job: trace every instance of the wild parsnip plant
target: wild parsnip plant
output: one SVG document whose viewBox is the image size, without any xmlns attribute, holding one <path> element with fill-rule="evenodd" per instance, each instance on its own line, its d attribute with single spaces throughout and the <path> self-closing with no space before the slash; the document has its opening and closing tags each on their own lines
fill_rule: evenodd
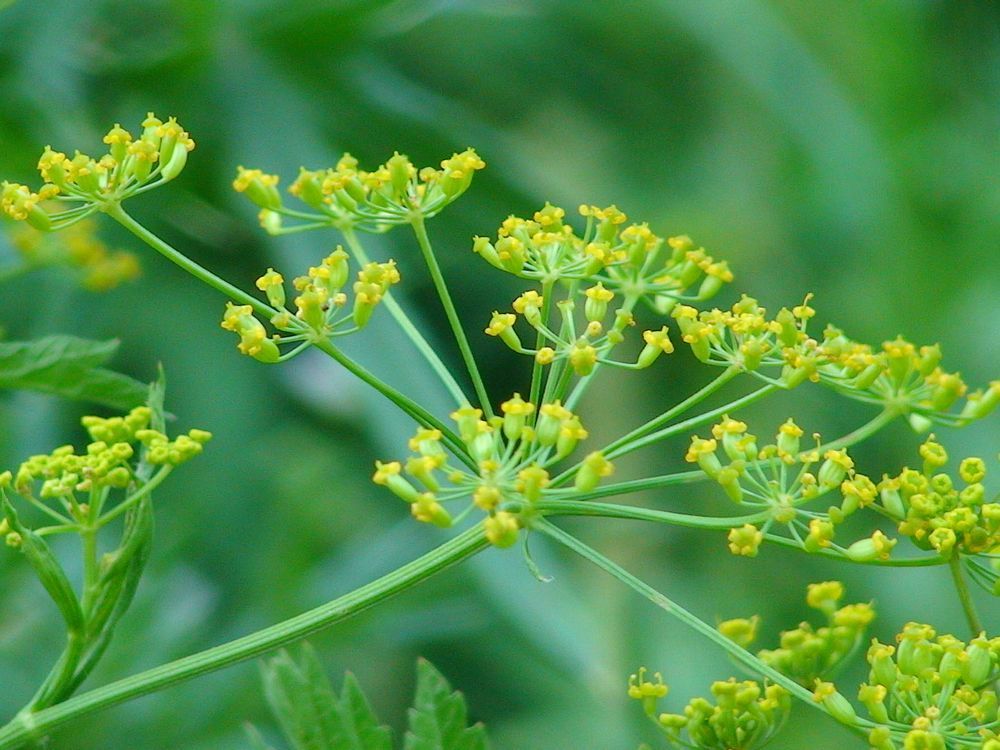
<svg viewBox="0 0 1000 750">
<path fill-rule="evenodd" d="M 85 421 L 93 440 L 84 457 L 64 447 L 2 476 L 7 545 L 24 553 L 67 620 L 68 650 L 36 697 L 0 731 L 0 749 L 22 746 L 66 721 L 270 651 L 329 626 L 491 546 L 516 547 L 541 580 L 527 548 L 529 535 L 549 538 L 587 559 L 724 649 L 753 680 L 717 680 L 708 699 L 693 699 L 681 713 L 659 713 L 668 685 L 640 668 L 627 687 L 670 746 L 757 749 L 777 734 L 790 711 L 805 705 L 847 725 L 873 748 L 1000 748 L 996 685 L 1000 677 L 1000 637 L 980 620 L 968 588 L 969 580 L 1000 596 L 1000 499 L 986 496 L 984 458 L 952 460 L 932 434 L 917 447 L 915 468 L 888 467 L 881 479 L 856 472 L 853 454 L 864 440 L 899 418 L 918 432 L 962 426 L 989 415 L 1000 402 L 1000 379 L 971 392 L 959 376 L 942 368 L 941 350 L 898 338 L 876 347 L 856 341 L 831 324 L 818 331 L 810 298 L 771 313 L 745 293 L 726 308 L 708 304 L 734 277 L 730 267 L 686 236 L 661 237 L 614 206 L 580 205 L 577 218 L 548 203 L 530 217 L 507 217 L 493 237 L 474 237 L 468 261 L 520 279 L 524 288 L 507 310 L 484 310 L 481 320 L 460 320 L 425 224 L 463 194 L 485 162 L 471 148 L 421 169 L 399 152 L 369 171 L 346 153 L 334 167 L 300 171 L 283 198 L 276 175 L 239 167 L 233 186 L 260 209 L 260 225 L 272 235 L 334 229 L 340 242 L 307 269 L 266 269 L 249 292 L 221 279 L 160 239 L 128 214 L 122 204 L 177 177 L 195 143 L 175 120 L 148 116 L 136 136 L 117 125 L 104 138 L 109 152 L 97 158 L 45 149 L 38 166 L 45 183 L 39 190 L 3 182 L 0 206 L 7 215 L 45 231 L 65 230 L 102 212 L 227 299 L 220 325 L 237 336 L 239 353 L 268 364 L 282 363 L 310 348 L 318 349 L 383 395 L 415 421 L 415 433 L 398 455 L 374 462 L 373 483 L 408 504 L 414 520 L 460 531 L 417 560 L 324 606 L 237 640 L 70 698 L 101 652 L 138 579 L 142 565 L 127 565 L 153 489 L 175 465 L 199 452 L 208 435 L 198 431 L 171 440 L 163 434 L 159 401 L 120 419 Z M 724 536 L 733 554 L 753 557 L 769 542 L 845 564 L 948 567 L 969 629 L 961 638 L 916 622 L 902 624 L 896 646 L 875 642 L 866 650 L 871 676 L 858 692 L 837 681 L 840 667 L 865 653 L 867 627 L 876 613 L 869 604 L 840 605 L 844 588 L 834 580 L 811 585 L 806 600 L 827 619 L 820 628 L 805 624 L 783 633 L 778 648 L 753 652 L 757 618 L 709 625 L 558 525 L 560 516 L 619 518 L 698 528 Z M 704 386 L 605 445 L 593 445 L 580 413 L 595 380 L 636 377 L 683 345 L 710 373 Z M 351 359 L 337 344 L 342 336 L 361 335 L 373 315 L 390 314 L 454 399 L 450 415 L 435 414 Z M 369 256 L 361 236 L 408 227 L 427 267 L 467 372 L 454 374 L 391 294 L 409 269 Z M 821 387 L 871 406 L 872 418 L 846 434 L 822 439 L 788 417 L 770 443 L 738 415 L 742 407 L 799 387 Z M 283 724 L 302 728 L 295 747 L 367 748 L 359 739 L 310 744 L 309 722 L 323 723 L 323 714 L 296 714 L 277 674 L 298 690 L 329 690 L 317 668 L 284 660 L 272 664 L 269 691 Z M 723 517 L 669 512 L 608 499 L 699 482 L 714 483 L 735 506 Z M 518 392 L 489 395 L 466 336 L 478 329 L 525 358 L 525 387 Z M 691 471 L 658 474 L 653 461 L 642 479 L 614 481 L 615 462 L 629 453 L 674 438 L 686 440 Z M 42 540 L 54 533 L 79 533 L 86 557 L 83 593 L 79 597 Z M 468 740 L 463 721 L 458 734 L 407 737 L 406 748 L 486 747 L 484 735 Z M 95 532 L 124 514 L 124 541 L 110 558 L 95 557 Z M 869 519 L 868 533 L 845 532 L 847 517 Z M 734 395 L 720 407 L 705 409 L 702 403 L 726 390 Z M 35 511 L 31 521 L 11 503 L 18 496 Z M 324 699 L 339 712 L 350 696 Z"/>
</svg>

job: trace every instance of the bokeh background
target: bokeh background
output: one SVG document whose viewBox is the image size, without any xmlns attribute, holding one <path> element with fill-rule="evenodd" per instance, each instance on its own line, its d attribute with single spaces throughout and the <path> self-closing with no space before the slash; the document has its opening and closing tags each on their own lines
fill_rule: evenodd
<svg viewBox="0 0 1000 750">
<path fill-rule="evenodd" d="M 546 200 L 567 206 L 614 203 L 663 234 L 688 233 L 734 266 L 738 279 L 721 303 L 746 290 L 773 309 L 815 291 L 821 323 L 834 320 L 856 338 L 876 343 L 904 332 L 918 343 L 942 342 L 949 366 L 977 385 L 998 376 L 1000 309 L 998 150 L 1000 47 L 995 3 L 930 1 L 642 0 L 630 3 L 426 1 L 126 0 L 22 2 L 0 11 L 0 175 L 29 181 L 41 146 L 95 151 L 113 121 L 134 127 L 148 109 L 178 116 L 199 143 L 181 180 L 129 206 L 149 226 L 199 261 L 246 288 L 270 264 L 293 276 L 331 250 L 333 233 L 268 239 L 230 184 L 237 163 L 293 176 L 299 166 L 329 166 L 344 149 L 373 164 L 398 149 L 427 164 L 474 144 L 489 163 L 467 195 L 429 225 L 461 309 L 473 333 L 522 289 L 470 254 L 470 236 L 491 233 L 507 214 L 532 212 Z M 116 367 L 145 380 L 164 362 L 178 428 L 205 427 L 217 435 L 204 457 L 180 470 L 157 498 L 158 541 L 139 599 L 91 686 L 241 635 L 314 606 L 417 556 L 448 535 L 410 522 L 404 506 L 368 482 L 373 459 L 400 455 L 412 426 L 326 361 L 307 357 L 270 369 L 237 354 L 232 335 L 218 328 L 223 300 L 112 226 L 104 226 L 106 241 L 141 255 L 142 279 L 105 294 L 86 292 L 61 270 L 40 271 L 1 288 L 0 321 L 11 340 L 58 332 L 122 339 Z M 734 670 L 721 653 L 615 582 L 539 540 L 533 551 L 550 584 L 536 582 L 515 552 L 491 552 L 313 640 L 334 676 L 353 669 L 384 719 L 401 728 L 417 655 L 427 656 L 463 691 L 501 749 L 628 748 L 654 738 L 624 694 L 625 679 L 640 663 L 664 671 L 675 708 Z M 729 556 L 723 536 L 633 523 L 579 520 L 568 526 L 709 621 L 758 612 L 768 640 L 808 615 L 802 598 L 807 582 L 841 577 L 852 601 L 874 600 L 881 614 L 873 631 L 884 639 L 910 618 L 964 631 L 945 571 L 850 569 L 771 547 L 753 561 Z M 253 664 L 245 664 L 76 722 L 55 734 L 56 748 L 231 749 L 246 747 L 241 724 L 251 721 L 276 738 Z M 28 696 L 61 646 L 55 611 L 15 555 L 0 555 L 0 716 L 9 716 Z M 680 353 L 648 372 L 594 387 L 583 420 L 601 441 L 631 427 L 710 377 Z M 85 407 L 25 393 L 0 393 L 0 467 L 82 436 L 77 420 Z M 449 403 L 385 319 L 349 343 L 352 354 L 443 414 Z M 746 414 L 766 433 L 793 412 L 806 428 L 839 435 L 871 416 L 867 410 L 807 386 Z M 457 358 L 411 238 L 402 230 L 370 242 L 374 254 L 399 259 L 405 281 L 398 293 L 457 369 Z M 843 748 L 863 745 L 802 707 L 774 748 Z M 526 386 L 527 368 L 495 340 L 472 336 L 496 399 Z M 877 475 L 914 460 L 918 439 L 900 423 L 867 444 L 860 467 Z M 723 513 L 727 506 L 711 488 L 698 486 L 633 499 L 660 508 Z M 997 419 L 939 436 L 952 451 L 995 455 L 1000 444 Z M 621 474 L 680 466 L 685 440 L 636 457 Z M 985 619 L 997 626 L 998 602 L 980 596 Z M 0 262 L 14 258 L 0 233 Z"/>
</svg>

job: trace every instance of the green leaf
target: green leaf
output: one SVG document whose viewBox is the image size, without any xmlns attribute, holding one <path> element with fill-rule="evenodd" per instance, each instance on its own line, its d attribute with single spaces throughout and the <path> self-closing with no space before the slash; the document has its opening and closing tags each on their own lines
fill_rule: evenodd
<svg viewBox="0 0 1000 750">
<path fill-rule="evenodd" d="M 85 625 L 85 617 L 75 591 L 60 563 L 45 540 L 21 524 L 17 512 L 4 493 L 0 490 L 0 503 L 11 529 L 21 535 L 19 548 L 35 571 L 40 581 L 60 611 L 70 632 L 77 635 L 81 634 Z"/>
<path fill-rule="evenodd" d="M 357 681 L 353 674 L 347 672 L 345 676 L 340 699 L 340 718 L 345 731 L 345 741 L 344 748 L 363 750 L 392 750 L 391 729 L 380 725 Z"/>
<path fill-rule="evenodd" d="M 421 659 L 417 666 L 417 684 L 414 706 L 409 712 L 409 728 L 405 738 L 404 750 L 487 750 L 489 746 L 483 725 L 466 727 L 467 714 L 465 700 L 461 693 L 452 690 L 446 679 L 426 660 Z"/>
<path fill-rule="evenodd" d="M 283 652 L 266 663 L 263 673 L 266 696 L 288 740 L 296 750 L 391 750 L 391 734 L 388 728 L 380 725 L 353 676 L 348 673 L 340 698 L 335 694 L 313 649 L 304 644 L 300 661 L 296 663 L 288 653 Z"/>
<path fill-rule="evenodd" d="M 68 336 L 49 336 L 35 341 L 15 342 L 0 342 L 0 388 L 15 388 L 33 390 L 73 399 L 88 401 L 123 410 L 129 409 L 146 401 L 148 390 L 147 386 L 127 376 L 99 367 L 113 356 L 119 345 L 118 340 L 94 341 Z"/>
</svg>

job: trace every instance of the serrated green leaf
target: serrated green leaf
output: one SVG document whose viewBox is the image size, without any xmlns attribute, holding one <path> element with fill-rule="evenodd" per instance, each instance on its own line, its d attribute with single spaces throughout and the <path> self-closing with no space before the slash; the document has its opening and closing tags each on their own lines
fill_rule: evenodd
<svg viewBox="0 0 1000 750">
<path fill-rule="evenodd" d="M 488 750 L 489 746 L 484 729 L 481 725 L 466 727 L 467 714 L 465 700 L 461 693 L 452 690 L 446 679 L 428 661 L 421 659 L 417 667 L 417 684 L 414 706 L 409 712 L 409 727 L 405 737 L 404 750 Z"/>
<path fill-rule="evenodd" d="M 352 673 L 346 673 L 340 698 L 340 717 L 349 742 L 342 747 L 352 750 L 391 750 L 392 746 L 391 730 L 387 727 L 380 725 L 357 681 Z M 341 746 L 334 746 L 339 750 Z"/>
<path fill-rule="evenodd" d="M 147 386 L 127 376 L 100 367 L 115 353 L 118 347 L 118 340 L 94 341 L 68 336 L 51 336 L 33 341 L 0 343 L 0 388 L 16 388 L 34 390 L 73 399 L 88 401 L 123 410 L 145 403 L 148 391 Z"/>
<path fill-rule="evenodd" d="M 288 653 L 283 652 L 269 662 L 265 670 L 264 679 L 266 696 L 288 740 L 296 750 L 327 750 L 315 707 L 312 703 L 312 692 L 307 679 Z M 335 711 L 335 706 L 329 706 L 329 711 Z"/>
<path fill-rule="evenodd" d="M 355 679 L 349 673 L 345 678 L 342 695 L 338 700 L 314 651 L 306 644 L 298 664 L 284 651 L 265 665 L 263 672 L 266 696 L 288 740 L 296 750 L 391 750 L 391 731 L 379 724 Z"/>
</svg>

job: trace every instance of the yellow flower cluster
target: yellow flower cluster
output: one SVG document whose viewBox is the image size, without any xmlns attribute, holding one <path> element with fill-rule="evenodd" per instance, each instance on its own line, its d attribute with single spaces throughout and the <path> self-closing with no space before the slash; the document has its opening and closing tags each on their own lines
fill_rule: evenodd
<svg viewBox="0 0 1000 750">
<path fill-rule="evenodd" d="M 440 430 L 421 428 L 408 443 L 412 454 L 405 462 L 377 462 L 373 482 L 384 486 L 409 504 L 415 519 L 449 527 L 454 519 L 441 503 L 464 500 L 470 503 L 462 515 L 474 506 L 487 513 L 486 534 L 492 544 L 503 547 L 514 543 L 521 524 L 521 513 L 540 500 L 551 479 L 548 468 L 571 455 L 588 435 L 577 416 L 557 401 L 536 406 L 516 395 L 501 404 L 501 415 L 485 421 L 481 409 L 465 406 L 452 413 L 459 437 L 476 469 L 453 466 L 443 445 Z M 613 474 L 613 465 L 599 452 L 592 452 L 583 458 L 575 475 L 575 490 L 583 491 L 593 490 L 602 479 Z"/>
<path fill-rule="evenodd" d="M 276 330 L 290 334 L 269 336 L 266 327 L 255 317 L 252 305 L 228 304 L 220 327 L 237 333 L 241 338 L 238 348 L 242 353 L 266 363 L 278 362 L 281 357 L 278 345 L 282 343 L 308 342 L 316 339 L 341 336 L 357 331 L 367 325 L 376 306 L 381 302 L 389 288 L 401 280 L 394 261 L 368 263 L 362 266 L 353 285 L 353 304 L 350 312 L 343 311 L 350 297 L 343 290 L 349 279 L 348 254 L 339 246 L 317 266 L 309 268 L 307 274 L 294 279 L 292 284 L 297 293 L 294 299 L 295 314 L 286 307 L 286 292 L 282 275 L 270 268 L 255 284 L 266 296 L 270 305 L 277 311 L 269 320 Z"/>
<path fill-rule="evenodd" d="M 868 626 L 876 615 L 870 604 L 861 603 L 839 606 L 844 594 L 843 584 L 836 581 L 809 584 L 806 600 L 809 606 L 822 612 L 828 621 L 826 625 L 816 628 L 807 622 L 802 622 L 796 628 L 780 633 L 779 648 L 759 650 L 756 655 L 766 664 L 790 677 L 803 686 L 811 688 L 817 680 L 830 676 L 852 655 L 864 638 Z M 755 639 L 759 620 L 756 616 L 749 619 L 737 619 L 724 621 L 717 626 L 718 631 L 746 649 Z"/>
<path fill-rule="evenodd" d="M 687 304 L 674 307 L 671 314 L 676 319 L 682 338 L 698 359 L 708 364 L 739 367 L 765 381 L 786 388 L 796 387 L 807 380 L 824 384 L 851 398 L 892 408 L 907 415 L 914 429 L 925 431 L 935 421 L 954 426 L 984 417 L 1000 404 L 1000 381 L 993 382 L 986 389 L 971 393 L 958 374 L 947 372 L 940 368 L 941 353 L 938 345 L 918 347 L 900 338 L 883 344 L 880 352 L 846 337 L 838 328 L 827 326 L 820 341 L 809 336 L 806 330 L 808 322 L 816 313 L 807 300 L 801 305 L 782 309 L 771 319 L 754 298 L 745 295 L 728 310 L 713 309 L 700 312 Z M 962 396 L 968 397 L 960 412 L 952 415 L 949 411 Z M 776 377 L 765 374 L 766 368 L 780 368 Z"/>
<path fill-rule="evenodd" d="M 806 336 L 806 325 L 815 312 L 806 302 L 791 309 L 782 308 L 773 319 L 768 318 L 766 309 L 760 306 L 755 298 L 744 295 L 727 311 L 716 308 L 699 312 L 695 308 L 685 305 L 674 307 L 671 313 L 680 328 L 683 341 L 689 345 L 697 358 L 703 362 L 725 366 L 736 365 L 749 372 L 757 372 L 762 366 L 773 365 L 781 366 L 783 384 L 792 388 L 808 379 L 819 380 L 817 369 L 819 362 L 815 356 L 816 341 Z"/>
<path fill-rule="evenodd" d="M 291 194 L 320 214 L 307 218 L 343 228 L 354 228 L 374 232 L 383 232 L 397 225 L 409 223 L 418 215 L 427 218 L 434 216 L 468 189 L 475 172 L 485 167 L 485 163 L 471 147 L 442 161 L 440 169 L 415 167 L 406 156 L 398 153 L 371 171 L 359 169 L 358 162 L 351 154 L 344 154 L 334 168 L 314 170 L 301 169 L 297 179 L 288 187 Z M 279 177 L 258 170 L 240 167 L 232 186 L 261 208 L 261 224 L 270 231 L 281 232 L 282 214 L 303 219 L 302 213 L 285 209 L 278 188 Z"/>
<path fill-rule="evenodd" d="M 106 418 L 86 416 L 80 420 L 92 439 L 84 453 L 77 453 L 73 445 L 62 446 L 47 454 L 32 456 L 22 463 L 12 478 L 13 490 L 28 497 L 34 496 L 35 486 L 39 482 L 38 496 L 43 499 L 59 499 L 69 511 L 79 512 L 81 507 L 74 496 L 79 492 L 88 493 L 106 488 L 125 488 L 138 481 L 131 465 L 139 444 L 145 449 L 144 460 L 150 464 L 176 466 L 199 454 L 212 435 L 206 431 L 195 429 L 172 440 L 162 433 L 148 427 L 153 412 L 145 406 L 135 408 L 127 416 Z"/>
<path fill-rule="evenodd" d="M 917 346 L 901 338 L 882 343 L 881 351 L 876 352 L 870 346 L 850 340 L 838 329 L 828 326 L 824 333 L 824 340 L 816 349 L 823 362 L 820 373 L 824 383 L 853 398 L 881 403 L 904 403 L 914 428 L 924 432 L 934 421 L 954 426 L 985 417 L 1000 404 L 1000 381 L 993 381 L 987 388 L 970 393 L 959 374 L 946 372 L 939 365 L 942 356 L 939 346 Z M 957 415 L 950 414 L 949 410 L 964 396 L 965 402 Z"/>
<path fill-rule="evenodd" d="M 79 278 L 80 284 L 86 289 L 98 292 L 107 291 L 139 276 L 140 269 L 137 257 L 129 251 L 111 251 L 97 234 L 96 224 L 88 219 L 75 224 L 58 236 L 42 233 L 26 224 L 16 225 L 10 235 L 11 244 L 20 256 L 24 264 L 30 268 L 60 266 L 70 268 Z"/>
<path fill-rule="evenodd" d="M 529 219 L 510 216 L 499 226 L 496 243 L 485 237 L 474 237 L 473 250 L 495 267 L 524 278 L 540 280 L 593 278 L 601 281 L 614 291 L 626 289 L 643 297 L 663 314 L 695 284 L 701 282 L 695 298 L 708 299 L 734 278 L 726 262 L 716 260 L 686 236 L 673 237 L 666 241 L 652 232 L 647 224 L 625 224 L 628 217 L 614 206 L 603 208 L 584 205 L 578 210 L 588 221 L 583 235 L 577 234 L 571 225 L 564 223 L 565 209 L 547 203 Z"/>
<path fill-rule="evenodd" d="M 6 182 L 0 183 L 0 210 L 15 220 L 26 220 L 37 229 L 50 230 L 62 228 L 92 213 L 103 205 L 116 203 L 155 184 L 159 185 L 176 177 L 185 166 L 188 153 L 195 148 L 194 141 L 172 116 L 165 123 L 150 112 L 142 124 L 142 132 L 138 138 L 116 124 L 103 139 L 109 148 L 107 153 L 95 158 L 77 150 L 72 158 L 47 146 L 38 163 L 38 169 L 45 183 L 36 193 L 24 185 Z M 41 203 L 54 198 L 82 205 L 59 212 L 50 213 Z"/>
<path fill-rule="evenodd" d="M 866 654 L 870 669 L 868 681 L 860 686 L 858 697 L 871 716 L 880 726 L 873 730 L 869 739 L 874 749 L 885 750 L 898 747 L 892 740 L 903 740 L 903 748 L 997 747 L 1000 743 L 1000 715 L 997 710 L 998 701 L 993 681 L 1000 663 L 1000 637 L 987 638 L 985 632 L 967 643 L 949 634 L 938 635 L 932 626 L 911 621 L 898 633 L 896 647 L 874 641 Z"/>
<path fill-rule="evenodd" d="M 987 473 L 986 464 L 980 457 L 968 457 L 961 461 L 958 471 L 959 483 L 943 470 L 950 459 L 944 447 L 931 436 L 919 449 L 923 462 L 921 469 L 904 468 L 897 476 L 885 476 L 878 486 L 880 507 L 898 523 L 898 530 L 923 549 L 933 549 L 948 559 L 955 554 L 999 556 L 989 559 L 995 568 L 1000 568 L 1000 497 L 988 503 L 984 482 Z M 977 565 L 977 579 L 990 584 L 996 594 L 1000 595 L 1000 583 L 996 583 L 999 570 Z"/>
<path fill-rule="evenodd" d="M 801 449 L 803 430 L 790 418 L 778 428 L 774 443 L 758 446 L 758 437 L 748 432 L 747 424 L 726 416 L 712 428 L 712 438 L 693 436 L 685 458 L 689 463 L 696 463 L 705 474 L 719 484 L 734 502 L 769 510 L 763 529 L 748 523 L 730 530 L 728 540 L 732 554 L 755 557 L 764 538 L 764 533 L 775 524 L 784 524 L 791 532 L 797 544 L 810 553 L 828 549 L 858 562 L 887 559 L 896 542 L 879 531 L 844 548 L 833 544 L 837 526 L 860 508 L 872 506 L 879 497 L 878 487 L 868 476 L 855 472 L 853 461 L 845 449 Z M 822 512 L 805 509 L 805 503 L 838 489 L 842 501 Z"/>
<path fill-rule="evenodd" d="M 644 712 L 664 734 L 666 740 L 676 748 L 700 748 L 704 750 L 727 750 L 731 748 L 754 750 L 767 744 L 782 727 L 787 719 L 791 705 L 791 698 L 787 691 L 776 685 L 762 686 L 753 680 L 738 681 L 734 678 L 712 683 L 710 690 L 716 702 L 700 697 L 693 698 L 680 713 L 656 713 L 658 701 L 667 695 L 668 689 L 658 672 L 655 676 L 656 682 L 646 681 L 644 668 L 629 678 L 628 696 L 640 701 Z"/>
<path fill-rule="evenodd" d="M 583 290 L 585 320 L 580 334 L 574 315 L 577 303 L 569 297 L 555 304 L 563 323 L 558 333 L 554 331 L 545 319 L 545 299 L 534 290 L 527 290 L 512 302 L 513 312 L 505 313 L 494 311 L 488 326 L 483 331 L 488 335 L 498 337 L 515 352 L 532 355 L 538 364 L 545 366 L 562 361 L 577 375 L 582 377 L 591 374 L 599 363 L 631 369 L 642 369 L 650 366 L 663 354 L 675 351 L 667 327 L 643 332 L 644 345 L 635 363 L 621 362 L 609 358 L 610 351 L 623 341 L 625 328 L 636 324 L 630 310 L 635 301 L 628 302 L 615 311 L 610 326 L 607 321 L 608 305 L 617 296 L 599 282 Z M 525 348 L 515 328 L 519 315 L 535 329 L 544 344 L 533 349 Z"/>
</svg>

